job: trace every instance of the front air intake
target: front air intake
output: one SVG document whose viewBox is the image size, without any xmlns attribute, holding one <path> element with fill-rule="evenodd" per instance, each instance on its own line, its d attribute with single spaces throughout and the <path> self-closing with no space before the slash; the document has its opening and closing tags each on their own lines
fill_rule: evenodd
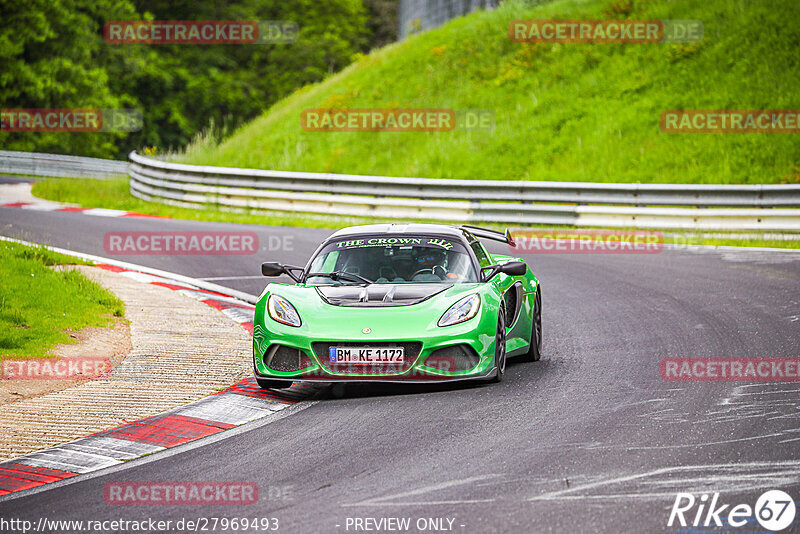
<svg viewBox="0 0 800 534">
<path fill-rule="evenodd" d="M 310 362 L 303 351 L 283 345 L 276 344 L 269 348 L 264 357 L 264 364 L 269 368 L 276 371 L 287 372 L 297 371 L 309 366 Z"/>
<path fill-rule="evenodd" d="M 447 372 L 466 371 L 475 368 L 478 364 L 480 360 L 479 356 L 470 346 L 463 344 L 459 344 L 436 350 L 426 358 L 424 365 L 438 370 Z"/>
</svg>

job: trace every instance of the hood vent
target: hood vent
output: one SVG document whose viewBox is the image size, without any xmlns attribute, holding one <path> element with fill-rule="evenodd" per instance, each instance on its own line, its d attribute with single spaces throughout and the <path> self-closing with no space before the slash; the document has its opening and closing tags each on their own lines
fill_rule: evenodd
<svg viewBox="0 0 800 534">
<path fill-rule="evenodd" d="M 381 307 L 413 305 L 421 302 L 451 287 L 453 284 L 425 283 L 419 284 L 373 284 L 368 286 L 352 285 L 324 286 L 317 286 L 316 290 L 322 299 L 329 304 L 338 306 L 365 307 Z"/>
</svg>

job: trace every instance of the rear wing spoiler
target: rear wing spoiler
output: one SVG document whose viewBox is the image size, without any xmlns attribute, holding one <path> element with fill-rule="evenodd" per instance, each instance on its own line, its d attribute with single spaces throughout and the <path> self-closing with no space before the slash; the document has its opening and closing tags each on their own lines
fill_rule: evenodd
<svg viewBox="0 0 800 534">
<path fill-rule="evenodd" d="M 505 232 L 469 225 L 461 225 L 460 228 L 466 230 L 477 237 L 503 242 L 508 244 L 512 247 L 517 246 L 508 228 Z"/>
</svg>

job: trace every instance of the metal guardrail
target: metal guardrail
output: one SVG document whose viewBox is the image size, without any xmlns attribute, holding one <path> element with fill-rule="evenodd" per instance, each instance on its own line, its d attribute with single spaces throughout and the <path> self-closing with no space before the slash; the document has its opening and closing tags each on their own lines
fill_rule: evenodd
<svg viewBox="0 0 800 534">
<path fill-rule="evenodd" d="M 128 161 L 121 161 L 63 155 L 9 151 L 0 151 L 0 173 L 19 174 L 37 176 L 65 177 L 102 178 L 113 177 L 128 174 Z"/>
<path fill-rule="evenodd" d="M 227 208 L 302 212 L 331 215 L 420 219 L 481 223 L 550 224 L 585 226 L 738 230 L 800 230 L 800 209 L 783 209 L 800 206 L 800 185 L 693 185 L 426 179 L 260 170 L 186 165 L 156 160 L 131 152 L 130 193 L 140 198 L 193 207 L 213 205 Z"/>
</svg>

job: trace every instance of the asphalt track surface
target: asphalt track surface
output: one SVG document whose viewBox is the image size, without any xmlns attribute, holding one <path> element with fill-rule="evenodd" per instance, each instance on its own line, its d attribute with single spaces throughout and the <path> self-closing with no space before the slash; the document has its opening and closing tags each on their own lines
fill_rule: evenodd
<svg viewBox="0 0 800 534">
<path fill-rule="evenodd" d="M 659 375 L 659 360 L 673 356 L 790 357 L 800 356 L 800 251 L 786 253 L 751 251 L 667 250 L 654 255 L 531 255 L 526 257 L 543 285 L 544 352 L 540 363 L 509 363 L 504 382 L 497 385 L 349 385 L 344 392 L 327 389 L 316 401 L 284 418 L 170 452 L 125 464 L 125 468 L 0 503 L 0 518 L 93 520 L 219 517 L 279 518 L 279 532 L 376 532 L 354 529 L 352 518 L 411 518 L 411 532 L 433 532 L 414 528 L 420 518 L 450 518 L 453 532 L 678 532 L 666 524 L 677 492 L 720 493 L 720 503 L 752 505 L 765 490 L 783 489 L 800 504 L 800 383 L 666 382 Z M 171 220 L 109 218 L 0 207 L 0 234 L 203 278 L 257 295 L 267 282 L 258 276 L 261 261 L 274 260 L 303 265 L 328 230 L 244 226 Z M 241 256 L 110 256 L 102 249 L 105 231 L 218 231 L 238 228 L 258 233 L 262 247 L 260 254 Z M 254 481 L 260 486 L 260 502 L 247 506 L 114 506 L 104 503 L 103 488 L 111 481 Z M 783 532 L 800 531 L 800 512 L 794 524 Z M 508 250 L 499 244 L 488 247 L 497 253 Z M 696 507 L 685 515 L 693 521 Z"/>
</svg>

